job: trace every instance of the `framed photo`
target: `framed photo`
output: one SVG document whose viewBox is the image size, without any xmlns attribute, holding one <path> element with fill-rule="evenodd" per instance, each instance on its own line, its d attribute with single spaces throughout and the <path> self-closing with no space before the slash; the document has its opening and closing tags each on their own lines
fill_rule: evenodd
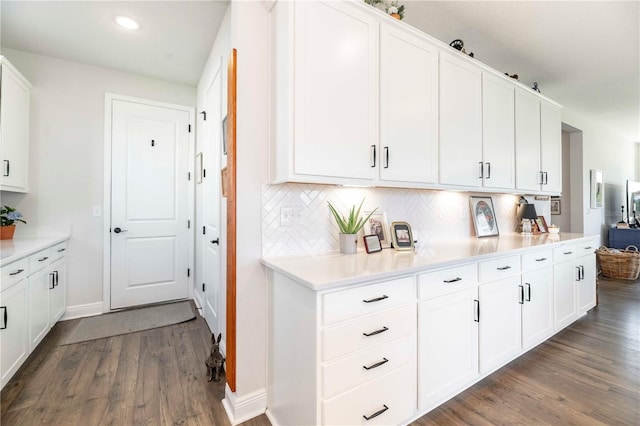
<svg viewBox="0 0 640 426">
<path fill-rule="evenodd" d="M 391 244 L 391 240 L 389 237 L 389 226 L 387 221 L 386 212 L 375 211 L 371 216 L 364 224 L 363 231 L 365 235 L 369 235 L 376 234 L 379 238 L 380 244 L 382 248 L 389 248 Z M 365 211 L 364 216 L 366 217 L 370 212 Z"/>
<path fill-rule="evenodd" d="M 414 242 L 412 234 L 410 225 L 406 222 L 392 222 L 390 229 L 391 231 L 391 236 L 394 248 L 399 251 L 406 251 L 414 249 Z"/>
<path fill-rule="evenodd" d="M 379 237 L 376 233 L 371 235 L 365 235 L 363 238 L 366 252 L 369 253 L 379 252 L 383 249 L 380 243 Z"/>
<path fill-rule="evenodd" d="M 227 117 L 225 114 L 225 116 L 222 120 L 222 146 L 223 154 L 227 156 Z"/>
<path fill-rule="evenodd" d="M 602 171 L 592 169 L 590 170 L 591 188 L 591 209 L 599 208 L 603 207 L 604 194 L 603 173 Z"/>
<path fill-rule="evenodd" d="M 559 199 L 551 199 L 550 204 L 550 214 L 553 215 L 560 215 L 561 213 L 561 200 Z"/>
<path fill-rule="evenodd" d="M 495 236 L 499 235 L 497 221 L 493 204 L 491 197 L 479 196 L 471 196 L 470 201 L 471 213 L 477 237 Z"/>
<path fill-rule="evenodd" d="M 543 233 L 547 233 L 548 231 L 548 227 L 545 218 L 542 216 L 538 216 L 534 221 L 538 231 L 537 232 Z"/>
</svg>

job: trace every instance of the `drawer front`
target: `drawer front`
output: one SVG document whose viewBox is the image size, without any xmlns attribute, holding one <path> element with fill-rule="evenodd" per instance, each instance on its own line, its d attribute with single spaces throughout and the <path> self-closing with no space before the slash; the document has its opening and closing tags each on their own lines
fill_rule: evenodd
<svg viewBox="0 0 640 426">
<path fill-rule="evenodd" d="M 52 262 L 62 257 L 66 254 L 67 248 L 67 241 L 60 243 L 52 247 L 51 248 L 51 262 Z"/>
<path fill-rule="evenodd" d="M 2 267 L 1 272 L 0 291 L 4 291 L 28 276 L 28 258 L 24 258 L 9 264 Z"/>
<path fill-rule="evenodd" d="M 520 256 L 508 256 L 490 260 L 479 262 L 478 266 L 479 272 L 479 282 L 489 282 L 516 275 L 521 273 L 520 262 Z"/>
<path fill-rule="evenodd" d="M 566 244 L 568 245 L 563 245 L 559 247 L 555 247 L 553 250 L 553 255 L 554 263 L 558 263 L 566 261 L 575 259 L 577 250 L 577 246 L 574 244 Z"/>
<path fill-rule="evenodd" d="M 415 289 L 413 277 L 405 277 L 399 279 L 328 293 L 322 296 L 323 325 L 327 325 L 373 313 L 396 306 L 402 305 L 415 300 Z"/>
<path fill-rule="evenodd" d="M 418 275 L 418 294 L 420 299 L 423 299 L 450 293 L 459 290 L 471 287 L 477 285 L 477 264 L 473 263 Z"/>
<path fill-rule="evenodd" d="M 522 266 L 522 271 L 529 271 L 553 265 L 553 249 L 548 249 L 546 250 L 541 250 L 529 253 L 526 253 L 521 256 Z"/>
<path fill-rule="evenodd" d="M 416 405 L 416 370 L 415 363 L 410 363 L 388 374 L 332 399 L 323 401 L 322 405 L 323 425 L 389 425 L 402 424 L 415 415 Z M 368 420 L 362 416 L 368 416 Z"/>
<path fill-rule="evenodd" d="M 576 244 L 576 256 L 584 256 L 594 254 L 597 249 L 599 248 L 598 243 L 598 239 L 595 238 Z"/>
<path fill-rule="evenodd" d="M 416 328 L 416 305 L 412 304 L 358 319 L 338 326 L 322 329 L 322 361 L 329 361 L 356 351 L 369 348 L 409 334 L 414 335 Z"/>
<path fill-rule="evenodd" d="M 375 379 L 410 362 L 416 363 L 416 335 L 410 334 L 403 337 L 371 348 L 344 359 L 329 364 L 325 364 L 322 368 L 322 395 L 324 399 L 331 397 L 367 382 Z"/>
<path fill-rule="evenodd" d="M 30 275 L 44 268 L 50 264 L 51 258 L 51 251 L 49 247 L 48 249 L 42 250 L 28 257 L 29 265 L 29 273 Z"/>
</svg>

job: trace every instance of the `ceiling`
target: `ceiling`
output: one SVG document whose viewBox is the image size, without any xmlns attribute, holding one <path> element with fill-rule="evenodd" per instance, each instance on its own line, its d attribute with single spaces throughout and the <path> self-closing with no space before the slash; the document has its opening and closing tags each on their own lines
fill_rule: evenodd
<svg viewBox="0 0 640 426">
<path fill-rule="evenodd" d="M 628 139 L 640 142 L 640 1 L 434 1 L 400 0 L 406 7 L 404 21 L 447 43 L 458 38 L 464 40 L 466 50 L 474 52 L 475 58 L 501 71 L 519 75 L 519 81 L 529 86 L 536 80 L 544 95 L 587 117 L 606 122 Z M 1 46 L 51 56 L 196 86 L 229 1 L 182 1 L 21 1 L 1 0 Z M 138 20 L 142 28 L 136 32 L 123 31 L 114 24 L 113 16 L 123 13 Z"/>
</svg>

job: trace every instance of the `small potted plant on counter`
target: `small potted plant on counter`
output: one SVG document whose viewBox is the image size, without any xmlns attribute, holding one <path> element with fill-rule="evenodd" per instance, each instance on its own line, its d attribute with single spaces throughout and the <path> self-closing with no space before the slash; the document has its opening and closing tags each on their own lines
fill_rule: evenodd
<svg viewBox="0 0 640 426">
<path fill-rule="evenodd" d="M 364 201 L 364 197 L 356 211 L 355 204 L 350 210 L 348 217 L 345 217 L 339 214 L 332 204 L 328 202 L 329 208 L 338 225 L 340 232 L 340 252 L 346 254 L 352 254 L 357 252 L 357 234 L 371 216 L 377 209 L 377 208 L 370 212 L 368 216 L 364 218 L 360 218 L 360 212 Z"/>
<path fill-rule="evenodd" d="M 0 209 L 0 240 L 13 239 L 14 234 L 15 230 L 15 226 L 14 222 L 21 222 L 26 224 L 26 221 L 22 219 L 22 214 L 14 208 L 7 206 L 5 206 Z"/>
</svg>

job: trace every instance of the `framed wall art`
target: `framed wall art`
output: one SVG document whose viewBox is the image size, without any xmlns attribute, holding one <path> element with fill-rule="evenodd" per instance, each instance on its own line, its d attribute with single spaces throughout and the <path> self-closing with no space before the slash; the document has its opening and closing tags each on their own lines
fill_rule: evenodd
<svg viewBox="0 0 640 426">
<path fill-rule="evenodd" d="M 591 186 L 591 197 L 590 197 L 592 209 L 599 208 L 603 207 L 604 203 L 604 193 L 603 172 L 598 170 L 593 170 L 593 168 L 590 172 Z"/>
<path fill-rule="evenodd" d="M 550 202 L 550 214 L 553 215 L 560 215 L 561 213 L 561 200 L 559 199 L 551 199 Z"/>
<path fill-rule="evenodd" d="M 375 211 L 364 224 L 363 231 L 365 235 L 369 235 L 373 234 L 378 235 L 380 242 L 382 248 L 389 248 L 391 244 L 391 240 L 389 237 L 389 226 L 387 221 L 386 212 Z M 366 211 L 362 214 L 366 217 L 372 212 Z"/>
<path fill-rule="evenodd" d="M 471 215 L 477 237 L 495 236 L 499 235 L 498 226 L 492 199 L 491 197 L 481 196 L 471 196 L 470 199 Z"/>
</svg>

